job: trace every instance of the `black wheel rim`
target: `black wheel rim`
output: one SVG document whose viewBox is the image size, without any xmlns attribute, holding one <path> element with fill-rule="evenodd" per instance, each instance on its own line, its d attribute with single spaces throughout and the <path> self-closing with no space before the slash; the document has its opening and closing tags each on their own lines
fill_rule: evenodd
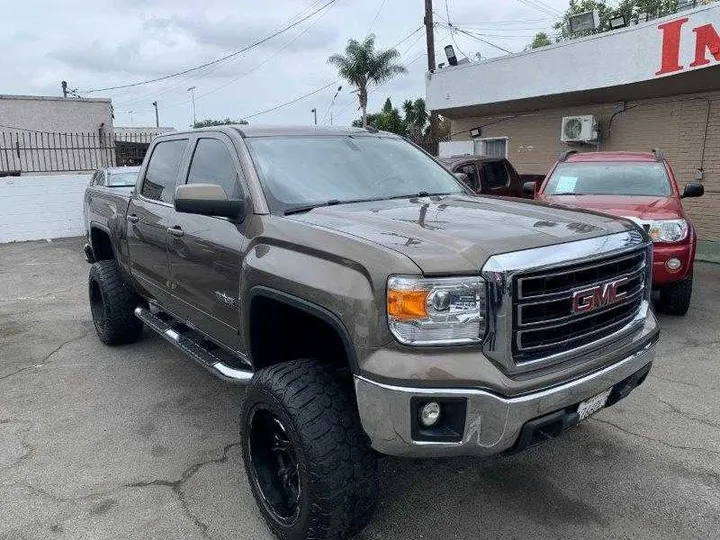
<svg viewBox="0 0 720 540">
<path fill-rule="evenodd" d="M 96 329 L 99 332 L 103 332 L 105 327 L 106 318 L 103 299 L 99 284 L 94 280 L 90 281 L 89 291 L 91 312 Z"/>
<path fill-rule="evenodd" d="M 267 409 L 257 408 L 253 411 L 248 427 L 249 431 L 247 439 L 252 479 L 261 496 L 263 504 L 278 521 L 287 525 L 296 519 L 300 509 L 301 487 L 297 456 L 285 426 L 276 415 Z"/>
</svg>

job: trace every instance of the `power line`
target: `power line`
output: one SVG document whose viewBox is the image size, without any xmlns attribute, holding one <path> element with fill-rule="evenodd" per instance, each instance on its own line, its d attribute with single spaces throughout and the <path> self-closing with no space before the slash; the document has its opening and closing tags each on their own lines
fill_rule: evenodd
<svg viewBox="0 0 720 540">
<path fill-rule="evenodd" d="M 531 7 L 544 13 L 550 15 L 557 17 L 563 15 L 558 11 L 551 7 L 543 4 L 536 4 L 529 0 L 516 0 L 520 3 L 529 7 Z"/>
<path fill-rule="evenodd" d="M 326 85 L 294 99 L 267 109 L 262 110 L 249 115 L 244 115 L 240 117 L 243 119 L 247 119 L 251 118 L 274 111 L 302 100 L 306 98 L 316 94 L 340 82 L 340 80 L 336 80 Z"/>
<path fill-rule="evenodd" d="M 498 45 L 484 38 L 479 34 L 465 30 L 455 26 L 451 26 L 453 27 L 449 27 L 451 31 L 454 29 L 476 40 L 486 44 L 495 48 L 503 52 L 510 54 L 514 54 L 513 52 Z M 448 27 L 448 25 L 444 25 L 442 26 Z"/>
<path fill-rule="evenodd" d="M 88 94 L 103 91 L 122 89 L 127 88 L 144 85 L 173 78 L 211 66 L 218 64 L 265 43 L 270 40 L 284 33 L 303 22 L 334 3 L 338 0 L 330 0 L 309 14 L 277 31 L 237 51 L 235 51 L 215 60 L 171 74 L 155 78 L 142 81 L 109 87 L 87 90 L 81 93 Z"/>
<path fill-rule="evenodd" d="M 366 33 L 366 37 L 370 35 L 371 31 L 379 16 L 387 0 L 382 0 L 380 5 Z"/>
</svg>

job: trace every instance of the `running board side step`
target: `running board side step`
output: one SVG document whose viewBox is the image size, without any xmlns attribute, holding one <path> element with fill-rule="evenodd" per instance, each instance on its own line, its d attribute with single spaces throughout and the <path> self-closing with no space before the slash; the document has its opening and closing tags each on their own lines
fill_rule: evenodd
<svg viewBox="0 0 720 540">
<path fill-rule="evenodd" d="M 248 384 L 253 375 L 253 371 L 238 369 L 228 365 L 186 333 L 174 328 L 171 321 L 164 320 L 153 313 L 148 309 L 138 306 L 133 313 L 147 326 L 196 362 L 219 378 L 231 383 L 244 385 Z"/>
</svg>

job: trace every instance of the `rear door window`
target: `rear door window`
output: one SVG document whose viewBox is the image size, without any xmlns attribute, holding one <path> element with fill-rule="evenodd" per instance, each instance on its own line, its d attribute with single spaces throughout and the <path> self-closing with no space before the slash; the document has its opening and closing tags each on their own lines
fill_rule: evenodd
<svg viewBox="0 0 720 540">
<path fill-rule="evenodd" d="M 236 167 L 229 149 L 222 141 L 212 138 L 202 138 L 197 141 L 187 179 L 188 184 L 198 183 L 215 184 L 223 187 L 228 198 L 233 199 L 242 198 L 242 192 L 239 185 Z"/>
<path fill-rule="evenodd" d="M 169 203 L 173 202 L 176 183 L 183 156 L 188 143 L 187 139 L 162 141 L 154 147 L 145 175 L 140 195 L 148 199 Z"/>
<path fill-rule="evenodd" d="M 505 187 L 509 185 L 509 175 L 506 167 L 503 161 L 491 161 L 483 164 L 483 168 L 488 188 L 491 189 Z"/>
<path fill-rule="evenodd" d="M 479 193 L 481 189 L 477 168 L 475 164 L 469 164 L 458 167 L 457 172 L 460 172 L 466 174 L 468 178 L 467 184 L 469 188 L 473 190 L 474 192 Z"/>
</svg>

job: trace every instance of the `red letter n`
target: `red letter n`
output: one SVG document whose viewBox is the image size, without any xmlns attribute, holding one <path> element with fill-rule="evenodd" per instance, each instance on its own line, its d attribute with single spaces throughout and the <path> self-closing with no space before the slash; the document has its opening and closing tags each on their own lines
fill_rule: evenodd
<svg viewBox="0 0 720 540">
<path fill-rule="evenodd" d="M 688 20 L 688 18 L 683 18 L 658 25 L 658 27 L 662 32 L 662 52 L 661 69 L 654 75 L 661 75 L 681 70 L 683 67 L 679 62 L 681 28 Z"/>
<path fill-rule="evenodd" d="M 714 57 L 716 61 L 720 61 L 720 37 L 711 24 L 707 24 L 693 29 L 696 34 L 695 61 L 689 67 L 697 67 L 711 63 L 706 57 L 706 50 L 709 50 Z"/>
</svg>

